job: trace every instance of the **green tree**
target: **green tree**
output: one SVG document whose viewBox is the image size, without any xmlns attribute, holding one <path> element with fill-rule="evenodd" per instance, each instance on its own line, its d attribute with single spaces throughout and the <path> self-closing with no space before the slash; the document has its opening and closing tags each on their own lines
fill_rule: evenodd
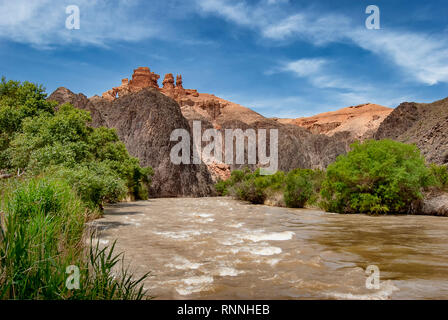
<svg viewBox="0 0 448 320">
<path fill-rule="evenodd" d="M 16 133 L 21 131 L 23 121 L 27 118 L 45 114 L 53 114 L 55 109 L 56 103 L 47 101 L 43 86 L 27 82 L 9 81 L 2 77 L 0 84 L 0 168 L 6 168 L 8 165 L 8 158 L 4 151 L 9 148 L 9 143 L 14 137 Z"/>
<path fill-rule="evenodd" d="M 56 108 L 54 103 L 47 102 L 42 87 L 25 82 L 23 83 L 11 81 L 6 82 L 3 78 L 0 88 L 0 137 L 8 137 L 0 140 L 0 169 L 25 171 L 30 175 L 37 175 L 43 172 L 50 172 L 60 175 L 62 171 L 80 194 L 82 199 L 93 205 L 101 206 L 105 202 L 113 202 L 119 200 L 128 194 L 137 199 L 146 199 L 148 195 L 148 189 L 153 173 L 152 168 L 142 168 L 136 158 L 130 156 L 125 146 L 119 139 L 115 129 L 103 128 L 94 128 L 90 126 L 91 118 L 89 112 L 75 108 L 70 104 L 65 104 Z M 12 116 L 13 121 L 8 123 L 7 119 Z"/>
</svg>

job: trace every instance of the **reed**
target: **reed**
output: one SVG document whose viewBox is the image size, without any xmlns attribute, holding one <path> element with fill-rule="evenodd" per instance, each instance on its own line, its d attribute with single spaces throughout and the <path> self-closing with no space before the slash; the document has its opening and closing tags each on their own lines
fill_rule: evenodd
<svg viewBox="0 0 448 320">
<path fill-rule="evenodd" d="M 94 244 L 93 236 L 90 236 L 90 246 L 86 245 L 88 235 L 85 224 L 94 213 L 84 204 L 65 180 L 49 177 L 36 177 L 28 179 L 16 179 L 2 185 L 1 221 L 0 234 L 0 299 L 142 299 L 147 297 L 142 283 L 148 273 L 134 281 L 133 274 L 124 267 L 123 254 L 115 254 L 115 243 L 110 247 L 100 248 L 98 243 Z M 67 276 L 66 268 L 73 265 L 80 269 L 80 289 L 69 289 L 66 285 Z"/>
</svg>

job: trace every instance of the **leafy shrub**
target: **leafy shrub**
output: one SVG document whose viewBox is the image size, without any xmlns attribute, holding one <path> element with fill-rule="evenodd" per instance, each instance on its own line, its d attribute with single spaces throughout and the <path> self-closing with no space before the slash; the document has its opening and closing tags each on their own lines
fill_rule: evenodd
<svg viewBox="0 0 448 320">
<path fill-rule="evenodd" d="M 228 194 L 228 188 L 230 185 L 230 181 L 228 180 L 219 180 L 215 185 L 215 190 L 219 196 L 227 196 Z"/>
<path fill-rule="evenodd" d="M 272 175 L 260 175 L 260 168 L 252 172 L 247 168 L 244 169 L 232 171 L 231 176 L 228 180 L 219 182 L 214 186 L 219 195 L 231 195 L 241 200 L 248 201 L 255 204 L 261 204 L 265 202 L 266 198 L 270 196 L 274 192 L 282 189 L 284 182 L 284 172 L 279 171 Z"/>
<path fill-rule="evenodd" d="M 418 204 L 422 197 L 421 189 L 430 183 L 430 173 L 418 148 L 414 145 L 410 145 L 388 140 L 375 141 L 371 140 L 361 143 L 354 143 L 351 147 L 351 151 L 346 155 L 339 156 L 336 161 L 327 168 L 327 174 L 322 186 L 321 195 L 323 199 L 321 203 L 322 207 L 328 211 L 344 213 L 411 213 L 418 209 Z"/>
<path fill-rule="evenodd" d="M 218 181 L 215 185 L 215 189 L 219 196 L 225 196 L 230 194 L 230 188 L 236 184 L 242 181 L 246 176 L 247 175 L 251 173 L 251 172 L 247 167 L 242 170 L 235 170 L 231 172 L 231 174 L 230 178 L 226 180 L 222 180 Z"/>
<path fill-rule="evenodd" d="M 319 192 L 323 180 L 325 176 L 324 172 L 319 170 L 303 169 L 297 169 L 290 171 L 286 177 L 286 186 L 284 192 L 284 196 L 285 204 L 289 207 L 299 208 L 303 208 L 307 202 L 314 203 Z"/>
<path fill-rule="evenodd" d="M 448 167 L 445 165 L 441 165 L 431 164 L 430 168 L 431 172 L 432 180 L 432 184 L 437 187 L 444 190 L 448 190 Z"/>
<path fill-rule="evenodd" d="M 119 177 L 117 173 L 111 170 L 106 164 L 94 162 L 85 165 L 81 165 L 74 168 L 56 167 L 52 173 L 55 176 L 63 178 L 71 185 L 83 201 L 91 208 L 99 207 L 102 208 L 105 203 L 115 203 L 126 197 L 128 189 L 124 181 Z"/>
<path fill-rule="evenodd" d="M 267 196 L 265 190 L 269 185 L 269 181 L 266 177 L 259 174 L 259 169 L 252 174 L 245 175 L 245 178 L 234 186 L 235 191 L 238 199 L 244 200 L 256 204 L 263 204 Z"/>
</svg>

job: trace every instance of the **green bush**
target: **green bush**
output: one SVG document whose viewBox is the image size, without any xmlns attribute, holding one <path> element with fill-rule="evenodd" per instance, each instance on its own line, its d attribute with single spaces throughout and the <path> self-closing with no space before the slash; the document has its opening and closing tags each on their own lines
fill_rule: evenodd
<svg viewBox="0 0 448 320">
<path fill-rule="evenodd" d="M 234 186 L 245 178 L 245 176 L 251 173 L 251 172 L 247 167 L 242 170 L 235 170 L 231 172 L 231 174 L 230 178 L 226 180 L 222 180 L 218 181 L 215 185 L 215 189 L 219 196 L 226 196 L 230 194 L 231 192 L 230 188 Z"/>
<path fill-rule="evenodd" d="M 325 176 L 324 172 L 320 170 L 302 169 L 297 169 L 290 171 L 286 177 L 286 186 L 284 192 L 284 199 L 285 203 L 288 207 L 299 208 L 303 208 L 307 202 L 312 204 L 316 201 L 322 182 Z"/>
<path fill-rule="evenodd" d="M 219 182 L 214 186 L 219 195 L 231 195 L 238 199 L 250 202 L 256 204 L 263 204 L 267 198 L 275 192 L 283 188 L 285 176 L 283 172 L 279 171 L 272 175 L 260 175 L 260 168 L 252 172 L 247 168 L 244 169 L 232 171 L 231 176 L 228 180 Z"/>
<path fill-rule="evenodd" d="M 260 176 L 258 171 L 256 173 L 249 175 L 242 181 L 238 183 L 234 186 L 235 191 L 238 199 L 248 201 L 254 204 L 263 204 L 267 196 L 265 191 L 269 184 L 268 178 L 267 180 L 265 176 Z"/>
<path fill-rule="evenodd" d="M 448 190 L 448 167 L 445 165 L 441 165 L 431 164 L 430 168 L 431 172 L 432 180 L 432 184 L 437 187 L 443 190 Z"/>
<path fill-rule="evenodd" d="M 53 169 L 52 175 L 63 178 L 71 185 L 85 203 L 91 208 L 97 207 L 102 208 L 105 203 L 115 203 L 126 197 L 128 190 L 124 180 L 119 177 L 117 173 L 111 170 L 106 164 L 94 162 L 85 165 L 81 165 L 73 168 L 57 167 Z"/>
<path fill-rule="evenodd" d="M 227 196 L 228 194 L 228 188 L 230 185 L 230 184 L 229 180 L 220 180 L 214 185 L 216 193 L 217 191 L 218 196 Z"/>
<path fill-rule="evenodd" d="M 322 198 L 321 206 L 328 211 L 343 213 L 412 213 L 418 210 L 419 204 L 422 197 L 422 189 L 430 184 L 430 173 L 418 148 L 414 145 L 410 145 L 388 140 L 375 141 L 370 140 L 363 143 L 354 143 L 351 147 L 351 151 L 346 155 L 339 156 L 336 161 L 327 168 L 327 174 L 322 186 L 321 194 Z"/>
</svg>

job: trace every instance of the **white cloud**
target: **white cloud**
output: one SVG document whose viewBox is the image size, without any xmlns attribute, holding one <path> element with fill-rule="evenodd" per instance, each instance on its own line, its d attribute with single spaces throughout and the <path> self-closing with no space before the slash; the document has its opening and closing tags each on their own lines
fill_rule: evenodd
<svg viewBox="0 0 448 320">
<path fill-rule="evenodd" d="M 107 3 L 99 0 L 67 0 L 63 1 L 45 0 L 35 0 L 31 1 L 25 0 L 0 0 L 0 37 L 42 48 L 68 44 L 97 45 L 107 45 L 117 41 L 135 41 L 154 36 L 159 32 L 156 22 L 149 17 L 140 21 L 133 19 L 133 13 L 138 2 L 126 1 L 115 1 Z M 79 30 L 69 30 L 65 28 L 65 21 L 68 16 L 65 11 L 66 6 L 76 4 L 80 9 L 81 22 Z"/>
<path fill-rule="evenodd" d="M 215 14 L 225 19 L 233 22 L 239 25 L 253 25 L 254 21 L 251 12 L 252 10 L 243 2 L 235 2 L 216 0 L 202 0 L 198 2 L 199 9 L 203 12 Z"/>
<path fill-rule="evenodd" d="M 262 2 L 255 6 L 250 6 L 245 1 L 197 0 L 202 9 L 206 6 L 205 12 L 220 16 L 239 25 L 254 28 L 260 33 L 262 37 L 273 41 L 298 40 L 306 41 L 316 45 L 325 45 L 331 43 L 350 43 L 381 57 L 399 67 L 402 71 L 410 76 L 412 80 L 429 85 L 433 85 L 442 82 L 448 82 L 448 39 L 445 31 L 438 35 L 431 35 L 403 30 L 367 30 L 363 24 L 357 25 L 346 16 L 339 14 L 331 14 L 323 12 L 314 12 L 310 10 L 303 10 L 299 13 L 292 13 L 287 10 L 279 11 L 274 9 Z"/>
<path fill-rule="evenodd" d="M 315 87 L 323 89 L 343 89 L 355 92 L 365 91 L 372 87 L 365 83 L 361 84 L 361 81 L 355 81 L 351 78 L 347 78 L 341 71 L 336 70 L 336 64 L 331 61 L 331 60 L 323 58 L 305 58 L 294 61 L 281 62 L 279 67 L 267 73 L 272 74 L 280 72 L 289 72 L 298 77 L 306 79 Z"/>
<path fill-rule="evenodd" d="M 288 3 L 290 1 L 288 0 L 267 0 L 267 3 L 270 5 L 280 4 L 284 3 Z"/>
<path fill-rule="evenodd" d="M 377 31 L 372 35 L 368 30 L 357 30 L 349 34 L 351 40 L 364 49 L 386 58 L 393 62 L 408 73 L 415 77 L 421 82 L 429 85 L 433 85 L 439 82 L 448 82 L 448 42 L 446 37 L 434 36 L 409 32 Z"/>
<path fill-rule="evenodd" d="M 314 75 L 321 72 L 324 65 L 328 63 L 327 59 L 319 58 L 305 58 L 302 59 L 285 63 L 281 70 L 288 71 L 292 72 L 301 77 L 305 77 Z"/>
</svg>

